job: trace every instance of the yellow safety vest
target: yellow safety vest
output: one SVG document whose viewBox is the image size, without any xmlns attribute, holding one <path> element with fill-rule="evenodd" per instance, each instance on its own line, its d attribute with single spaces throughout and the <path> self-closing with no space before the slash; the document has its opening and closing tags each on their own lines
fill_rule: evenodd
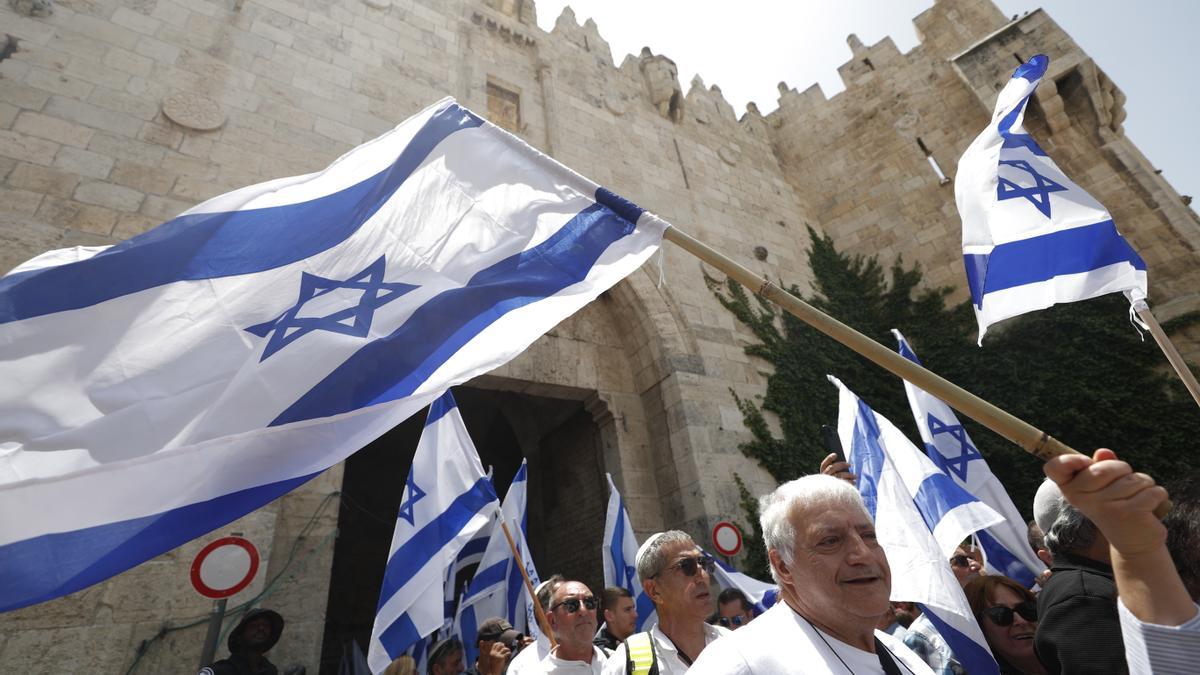
<svg viewBox="0 0 1200 675">
<path fill-rule="evenodd" d="M 656 660 L 656 654 L 650 632 L 642 632 L 630 636 L 626 639 L 625 644 L 627 651 L 627 658 L 626 671 L 627 675 L 659 675 Z"/>
</svg>

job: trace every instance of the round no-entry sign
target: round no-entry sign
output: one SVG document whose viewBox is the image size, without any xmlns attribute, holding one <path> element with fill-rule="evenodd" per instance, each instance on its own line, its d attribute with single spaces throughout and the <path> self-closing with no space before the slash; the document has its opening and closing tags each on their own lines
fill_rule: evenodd
<svg viewBox="0 0 1200 675">
<path fill-rule="evenodd" d="M 193 586 L 201 595 L 214 599 L 226 598 L 235 594 L 245 588 L 255 576 L 259 565 L 259 555 L 254 545 L 248 539 L 232 536 L 219 539 L 210 543 L 201 550 L 192 563 L 190 576 Z"/>
<path fill-rule="evenodd" d="M 714 526 L 712 532 L 712 539 L 715 549 L 721 554 L 727 556 L 733 556 L 740 552 L 742 545 L 742 536 L 740 530 L 733 523 L 726 521 L 721 521 Z"/>
</svg>

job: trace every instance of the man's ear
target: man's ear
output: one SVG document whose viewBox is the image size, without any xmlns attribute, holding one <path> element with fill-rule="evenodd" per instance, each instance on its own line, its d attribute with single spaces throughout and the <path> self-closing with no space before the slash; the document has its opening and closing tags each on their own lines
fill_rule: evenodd
<svg viewBox="0 0 1200 675">
<path fill-rule="evenodd" d="M 777 573 L 781 581 L 787 582 L 789 585 L 792 584 L 792 576 L 789 568 L 782 558 L 777 549 L 770 549 L 768 552 L 769 559 L 771 566 Z"/>
<path fill-rule="evenodd" d="M 659 592 L 657 588 L 657 580 L 653 579 L 648 580 L 642 580 L 643 589 L 647 596 L 649 596 L 653 601 L 657 599 Z"/>
</svg>

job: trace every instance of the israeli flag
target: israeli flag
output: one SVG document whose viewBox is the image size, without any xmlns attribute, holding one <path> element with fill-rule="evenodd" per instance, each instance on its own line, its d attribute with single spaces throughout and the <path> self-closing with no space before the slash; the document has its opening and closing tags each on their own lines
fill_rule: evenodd
<svg viewBox="0 0 1200 675">
<path fill-rule="evenodd" d="M 974 445 L 952 409 L 941 400 L 905 381 L 906 393 L 928 456 L 948 476 L 969 493 L 1003 516 L 1003 521 L 977 533 L 989 573 L 1006 575 L 1030 589 L 1035 585 L 1037 575 L 1046 570 L 1045 566 L 1028 545 L 1027 531 L 1022 517 L 1003 486 L 991 471 L 986 461 Z M 902 356 L 919 365 L 920 361 L 900 331 L 893 329 Z"/>
<path fill-rule="evenodd" d="M 834 377 L 828 377 L 840 391 L 838 432 L 853 472 L 858 476 L 858 488 L 874 521 L 878 540 L 885 552 L 891 572 L 891 599 L 918 602 L 958 659 L 971 674 L 999 673 L 999 669 L 948 561 L 958 544 L 973 532 L 999 522 L 1002 518 L 988 506 L 974 499 L 935 466 L 885 418 L 876 413 Z"/>
<path fill-rule="evenodd" d="M 992 120 L 961 157 L 955 181 L 955 197 L 963 225 L 962 241 L 966 273 L 979 328 L 980 344 L 989 324 L 1058 303 L 1078 301 L 1123 290 L 1134 304 L 1145 300 L 1147 291 L 1146 265 L 1118 232 L 1108 210 L 1068 178 L 1023 128 L 1025 109 L 1047 69 L 1049 58 L 1038 54 L 1016 69 L 1010 82 L 999 94 Z"/>
<path fill-rule="evenodd" d="M 151 231 L 113 247 L 37 259 L 0 279 L 0 514 L 0 612 L 83 589 L 221 526 L 299 486 L 428 405 L 448 388 L 506 363 L 544 333 L 641 265 L 659 247 L 665 224 L 447 99 L 338 159 L 322 172 L 263 183 L 214 198 Z"/>
<path fill-rule="evenodd" d="M 522 575 L 503 530 L 498 522 L 492 526 L 491 536 L 478 568 L 459 605 L 454 631 L 465 644 L 465 663 L 473 663 L 477 654 L 475 644 L 479 624 L 494 616 L 504 618 L 518 631 L 536 637 L 540 635 L 532 603 L 526 591 Z M 536 587 L 540 582 L 526 539 L 528 525 L 527 502 L 527 464 L 523 461 L 504 498 L 501 513 L 516 546 L 531 582 Z"/>
<path fill-rule="evenodd" d="M 468 541 L 487 525 L 500 505 L 489 479 L 486 475 L 450 392 L 445 392 L 430 408 L 404 489 L 386 567 L 368 651 L 368 662 L 374 672 L 380 672 L 417 642 L 444 625 L 444 583 L 448 569 Z"/>
<path fill-rule="evenodd" d="M 607 505 L 604 535 L 601 553 L 605 587 L 623 587 L 632 594 L 637 614 L 636 630 L 640 632 L 646 623 L 656 616 L 654 604 L 645 593 L 636 569 L 636 556 L 638 544 L 620 493 L 616 488 L 611 475 L 606 473 L 610 490 L 610 494 Z"/>
<path fill-rule="evenodd" d="M 717 564 L 714 570 L 714 576 L 722 589 L 736 588 L 742 591 L 754 606 L 757 614 L 761 614 L 774 605 L 778 598 L 779 590 L 777 585 L 761 581 L 738 571 L 730 565 L 718 558 L 714 558 Z"/>
</svg>

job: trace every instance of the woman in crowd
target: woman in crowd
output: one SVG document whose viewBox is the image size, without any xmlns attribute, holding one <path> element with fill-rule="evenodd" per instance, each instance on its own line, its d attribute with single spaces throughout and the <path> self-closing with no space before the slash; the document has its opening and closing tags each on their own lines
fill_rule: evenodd
<svg viewBox="0 0 1200 675">
<path fill-rule="evenodd" d="M 1037 605 L 1035 595 L 1011 579 L 998 575 L 984 575 L 971 581 L 963 588 L 973 613 L 981 628 L 992 652 L 999 664 L 1001 675 L 1044 675 L 1048 672 L 1038 659 L 1034 650 L 1034 636 L 1037 626 Z"/>
</svg>

